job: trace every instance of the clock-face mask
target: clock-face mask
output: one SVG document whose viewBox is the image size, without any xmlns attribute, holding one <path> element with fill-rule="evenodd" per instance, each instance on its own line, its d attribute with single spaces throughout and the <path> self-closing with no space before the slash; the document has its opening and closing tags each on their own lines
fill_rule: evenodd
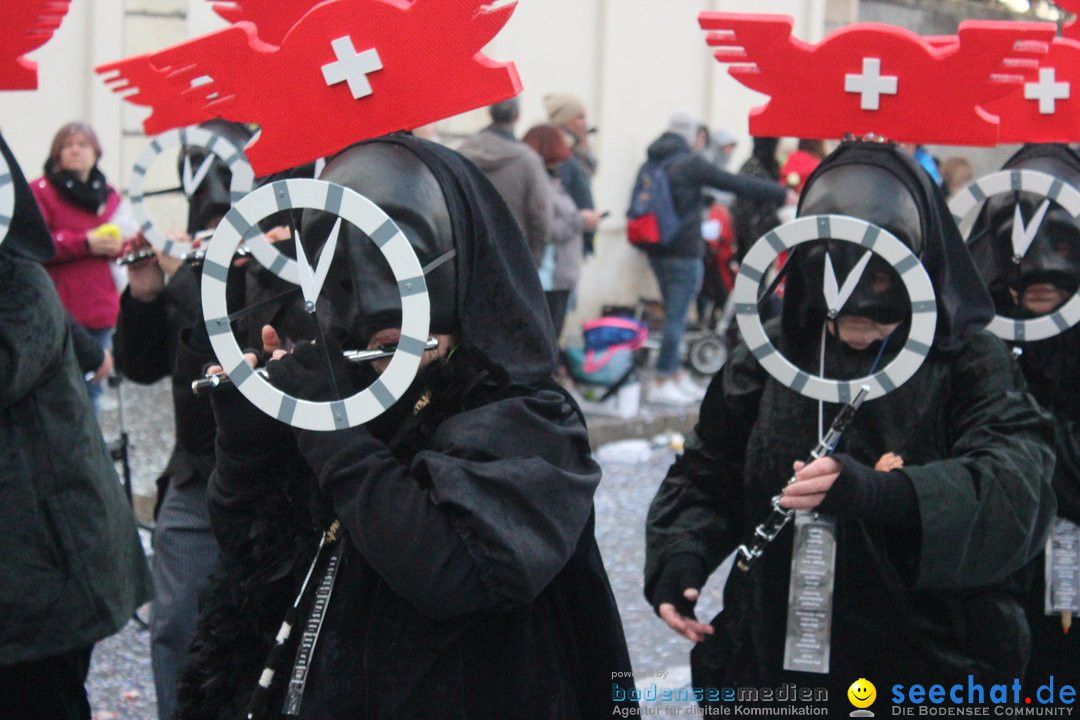
<svg viewBox="0 0 1080 720">
<path fill-rule="evenodd" d="M 996 195 L 987 201 L 972 232 L 971 250 L 1000 314 L 1016 318 L 1037 316 L 1056 310 L 1080 289 L 1080 223 L 1060 204 L 1037 193 L 1020 191 Z M 1005 165 L 1005 170 L 1032 170 L 1048 174 L 1074 187 L 1080 187 L 1080 159 L 1064 145 L 1026 146 Z"/>
<path fill-rule="evenodd" d="M 457 330 L 457 280 L 453 230 L 446 201 L 436 178 L 418 157 L 403 147 L 388 144 L 370 143 L 351 147 L 328 163 L 320 178 L 356 191 L 380 207 L 406 236 L 423 269 L 431 304 L 431 334 L 451 334 Z M 320 317 L 325 317 L 330 330 L 348 347 L 366 347 L 371 336 L 381 330 L 401 327 L 401 289 L 377 243 L 384 240 L 377 231 L 371 238 L 350 223 L 342 223 L 320 303 Z M 305 211 L 301 231 L 301 239 L 308 257 L 313 258 L 330 235 L 338 218 L 325 212 Z"/>
</svg>

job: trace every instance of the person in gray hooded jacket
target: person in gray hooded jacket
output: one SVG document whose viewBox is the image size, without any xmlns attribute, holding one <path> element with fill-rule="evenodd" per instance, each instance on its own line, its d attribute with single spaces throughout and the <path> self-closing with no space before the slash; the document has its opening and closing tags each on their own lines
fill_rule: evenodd
<svg viewBox="0 0 1080 720">
<path fill-rule="evenodd" d="M 491 125 L 465 141 L 458 150 L 463 155 L 477 165 L 509 207 L 512 215 L 524 234 L 535 263 L 539 267 L 554 215 L 554 195 L 542 159 L 534 150 L 514 137 L 514 126 L 519 118 L 519 101 L 515 98 L 491 106 Z"/>
</svg>

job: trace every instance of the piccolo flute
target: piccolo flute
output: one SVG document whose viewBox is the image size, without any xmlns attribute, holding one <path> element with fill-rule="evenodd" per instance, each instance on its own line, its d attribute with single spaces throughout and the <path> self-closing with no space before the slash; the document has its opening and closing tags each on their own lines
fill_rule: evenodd
<svg viewBox="0 0 1080 720">
<path fill-rule="evenodd" d="M 157 251 L 151 247 L 145 247 L 114 259 L 114 263 L 119 266 L 128 266 L 155 257 Z M 201 262 L 205 257 L 206 251 L 204 247 L 184 254 L 180 259 L 184 262 Z M 194 241 L 209 238 L 214 234 L 214 230 L 205 230 L 197 233 L 193 236 Z M 233 257 L 242 257 L 251 254 L 245 245 L 241 245 Z"/>
<path fill-rule="evenodd" d="M 742 544 L 737 550 L 736 564 L 739 569 L 745 572 L 763 553 L 765 549 L 794 517 L 796 510 L 785 508 L 779 504 L 784 494 L 780 493 L 773 497 L 771 501 L 772 510 L 764 522 L 756 527 L 751 545 Z M 837 414 L 827 432 L 811 452 L 806 464 L 833 453 L 841 437 L 851 422 L 870 389 L 868 385 L 863 385 L 855 396 Z M 796 477 L 793 473 L 787 484 L 795 482 Z"/>
<path fill-rule="evenodd" d="M 361 364 L 384 358 L 391 357 L 397 350 L 397 344 L 387 344 L 374 349 L 366 350 L 353 350 L 343 351 L 343 357 L 349 364 Z M 219 387 L 228 387 L 234 385 L 225 373 L 216 373 L 192 382 L 191 387 L 193 394 L 197 396 Z M 438 349 L 438 340 L 430 337 L 425 344 L 425 352 Z M 254 371 L 264 379 L 268 377 L 264 367 L 260 367 Z"/>
</svg>

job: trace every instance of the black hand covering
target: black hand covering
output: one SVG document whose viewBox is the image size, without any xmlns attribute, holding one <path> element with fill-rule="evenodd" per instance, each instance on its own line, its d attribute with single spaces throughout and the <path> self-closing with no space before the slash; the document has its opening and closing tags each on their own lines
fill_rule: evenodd
<svg viewBox="0 0 1080 720">
<path fill-rule="evenodd" d="M 280 448 L 282 440 L 287 445 L 291 444 L 291 434 L 287 426 L 258 409 L 244 397 L 235 387 L 225 386 L 216 389 L 210 396 L 217 428 L 217 444 L 219 449 L 229 455 L 245 455 L 262 456 L 268 448 Z"/>
<path fill-rule="evenodd" d="M 325 402 L 343 399 L 354 394 L 359 390 L 352 378 L 351 370 L 345 362 L 340 345 L 328 334 L 324 348 L 312 342 L 300 342 L 291 353 L 266 364 L 271 383 L 281 390 L 292 396 L 318 402 Z"/>
<path fill-rule="evenodd" d="M 705 562 L 699 557 L 691 553 L 680 553 L 671 557 L 660 571 L 652 597 L 653 608 L 658 614 L 660 604 L 671 603 L 680 615 L 695 619 L 694 608 L 697 602 L 688 600 L 684 595 L 684 590 L 692 588 L 700 590 L 707 576 Z"/>
<path fill-rule="evenodd" d="M 842 470 L 818 508 L 823 513 L 851 519 L 862 520 L 878 526 L 898 529 L 915 530 L 919 529 L 919 518 L 917 498 L 910 480 L 898 471 L 882 472 L 868 466 L 843 453 L 839 453 L 833 456 L 840 463 Z"/>
<path fill-rule="evenodd" d="M 49 261 L 55 254 L 55 247 L 50 233 L 20 167 L 2 135 L 0 135 L 0 150 L 11 174 L 15 195 L 14 211 L 6 237 L 0 239 L 0 251 L 8 252 L 21 257 L 38 262 Z"/>
</svg>

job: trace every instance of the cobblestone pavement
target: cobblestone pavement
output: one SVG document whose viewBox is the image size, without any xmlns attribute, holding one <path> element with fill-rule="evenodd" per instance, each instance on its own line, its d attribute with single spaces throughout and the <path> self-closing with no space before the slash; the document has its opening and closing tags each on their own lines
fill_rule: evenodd
<svg viewBox="0 0 1080 720">
<path fill-rule="evenodd" d="M 648 504 L 673 457 L 669 450 L 654 450 L 646 462 L 603 462 L 604 478 L 596 497 L 597 536 L 620 610 L 639 687 L 681 687 L 690 683 L 688 664 L 689 642 L 676 636 L 652 613 L 641 592 L 644 549 L 644 520 Z M 157 714 L 150 668 L 147 632 L 130 623 L 122 632 L 96 646 L 88 684 L 95 720 L 153 720 Z M 153 490 L 154 479 L 167 460 L 172 445 L 173 423 L 168 381 L 145 388 L 126 382 L 122 388 L 125 426 L 130 438 L 131 467 L 135 494 L 147 494 Z M 111 389 L 100 420 L 106 440 L 117 438 L 119 431 L 116 391 Z"/>
</svg>

